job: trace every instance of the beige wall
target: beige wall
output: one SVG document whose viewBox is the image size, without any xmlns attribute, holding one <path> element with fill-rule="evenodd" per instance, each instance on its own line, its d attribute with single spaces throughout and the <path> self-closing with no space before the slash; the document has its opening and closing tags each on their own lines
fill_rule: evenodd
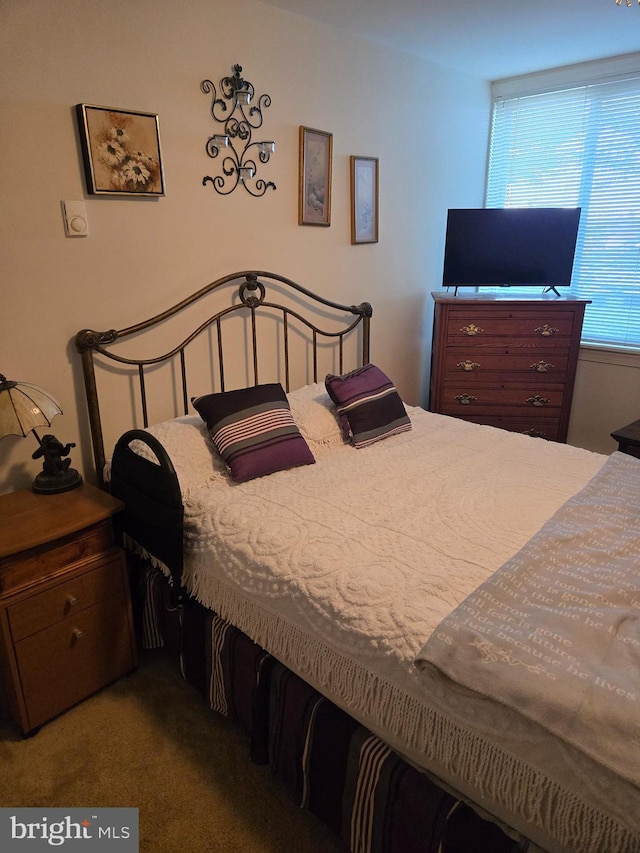
<svg viewBox="0 0 640 853">
<path fill-rule="evenodd" d="M 238 269 L 258 268 L 280 272 L 340 302 L 371 301 L 375 307 L 372 358 L 391 374 L 408 402 L 419 403 L 430 342 L 428 292 L 436 286 L 441 270 L 446 208 L 481 204 L 488 128 L 489 88 L 485 82 L 350 37 L 253 0 L 197 0 L 168 2 L 113 0 L 108 5 L 77 0 L 4 0 L 0 7 L 2 126 L 1 142 L 2 310 L 0 317 L 0 373 L 42 385 L 58 397 L 64 410 L 51 428 L 61 440 L 77 442 L 72 462 L 92 479 L 90 446 L 73 337 L 80 328 L 120 328 L 159 312 L 211 280 Z M 73 105 L 82 102 L 158 113 L 168 195 L 159 200 L 86 196 Z M 200 83 L 209 76 L 216 84 L 238 62 L 259 93 L 269 93 L 273 105 L 265 112 L 264 137 L 275 139 L 278 149 L 264 173 L 278 188 L 259 200 L 240 190 L 223 199 L 200 181 L 219 166 L 204 153 L 205 141 L 215 130 Z M 334 133 L 333 209 L 330 229 L 297 225 L 298 129 L 301 124 Z M 351 246 L 349 212 L 349 157 L 352 153 L 380 158 L 380 242 L 375 245 Z M 7 437 L 0 442 L 0 492 L 28 486 L 41 464 L 30 459 L 36 440 Z M 65 238 L 60 200 L 86 199 L 90 236 Z"/>
<path fill-rule="evenodd" d="M 1 177 L 2 193 L 0 204 L 2 299 L 0 315 L 0 374 L 42 385 L 58 397 L 65 411 L 52 425 L 59 438 L 77 443 L 72 462 L 92 479 L 90 442 L 73 337 L 80 328 L 122 327 L 160 311 L 222 274 L 253 267 L 278 271 L 340 302 L 372 301 L 374 310 L 372 358 L 392 375 L 408 403 L 423 403 L 430 348 L 431 303 L 428 295 L 440 279 L 446 208 L 482 204 L 489 108 L 488 83 L 328 29 L 254 0 L 191 0 L 190 4 L 116 0 L 107 5 L 75 0 L 5 0 L 0 6 Z M 86 196 L 73 105 L 82 102 L 158 113 L 168 195 L 158 200 Z M 273 105 L 265 113 L 264 135 L 277 141 L 277 150 L 264 174 L 278 189 L 259 200 L 239 190 L 225 199 L 200 182 L 219 167 L 204 154 L 204 142 L 216 130 L 199 83 L 209 76 L 216 84 L 238 61 L 259 93 L 270 93 Z M 636 357 L 581 352 L 569 441 L 605 453 L 616 448 L 608 433 L 640 415 L 640 374 Z M 298 129 L 302 124 L 334 133 L 333 209 L 330 229 L 297 225 Z M 380 157 L 380 243 L 351 247 L 349 217 L 349 154 Z M 27 486 L 41 465 L 30 458 L 35 440 L 8 437 L 0 441 L 0 493 Z M 86 199 L 90 231 L 88 238 L 65 238 L 60 205 L 61 199 Z"/>
<path fill-rule="evenodd" d="M 583 346 L 579 359 L 568 439 L 570 444 L 607 454 L 617 449 L 617 443 L 610 437 L 610 433 L 640 418 L 640 354 L 600 350 Z"/>
</svg>

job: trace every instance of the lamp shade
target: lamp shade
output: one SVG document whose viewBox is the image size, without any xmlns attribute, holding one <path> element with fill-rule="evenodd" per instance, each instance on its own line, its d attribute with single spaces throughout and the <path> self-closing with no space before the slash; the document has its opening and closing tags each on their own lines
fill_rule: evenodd
<svg viewBox="0 0 640 853">
<path fill-rule="evenodd" d="M 10 435 L 17 435 L 26 436 L 37 427 L 50 426 L 54 416 L 63 413 L 58 403 L 47 391 L 38 386 L 24 382 L 8 380 L 0 373 L 0 438 Z"/>
</svg>

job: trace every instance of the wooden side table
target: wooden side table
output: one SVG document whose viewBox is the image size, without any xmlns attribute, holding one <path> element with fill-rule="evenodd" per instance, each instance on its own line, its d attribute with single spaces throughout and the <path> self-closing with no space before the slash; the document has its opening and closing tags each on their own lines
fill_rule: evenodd
<svg viewBox="0 0 640 853">
<path fill-rule="evenodd" d="M 114 542 L 111 517 L 123 508 L 123 503 L 84 482 L 79 488 L 61 494 L 43 495 L 24 490 L 0 496 L 0 662 L 9 710 L 26 735 L 33 733 L 43 724 L 136 666 L 136 651 L 125 554 Z"/>
<path fill-rule="evenodd" d="M 611 433 L 611 435 L 618 443 L 618 450 L 634 457 L 640 458 L 640 419 Z"/>
</svg>

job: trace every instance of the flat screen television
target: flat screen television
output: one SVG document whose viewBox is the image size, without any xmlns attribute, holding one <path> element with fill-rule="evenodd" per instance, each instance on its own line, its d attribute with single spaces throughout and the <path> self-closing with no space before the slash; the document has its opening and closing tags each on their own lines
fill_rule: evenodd
<svg viewBox="0 0 640 853">
<path fill-rule="evenodd" d="M 581 208 L 511 208 L 501 209 L 483 208 L 479 209 L 452 209 L 448 210 L 443 277 L 443 285 L 447 287 L 464 287 L 507 286 L 553 288 L 570 286 Z"/>
</svg>

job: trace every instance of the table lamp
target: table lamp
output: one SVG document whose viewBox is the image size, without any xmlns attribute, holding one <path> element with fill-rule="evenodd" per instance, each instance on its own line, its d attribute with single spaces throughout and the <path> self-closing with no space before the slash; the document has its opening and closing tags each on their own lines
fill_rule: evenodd
<svg viewBox="0 0 640 853">
<path fill-rule="evenodd" d="M 54 417 L 63 413 L 58 403 L 47 391 L 35 385 L 25 382 L 8 380 L 0 373 L 0 440 L 8 435 L 19 435 L 26 437 L 31 431 L 38 442 L 38 448 L 32 455 L 33 459 L 43 458 L 43 470 L 36 477 L 32 486 L 35 493 L 52 494 L 68 491 L 80 485 L 83 479 L 78 471 L 70 467 L 71 460 L 67 456 L 74 443 L 62 444 L 54 435 L 46 434 L 40 437 L 36 431 L 36 427 L 49 427 Z"/>
</svg>

